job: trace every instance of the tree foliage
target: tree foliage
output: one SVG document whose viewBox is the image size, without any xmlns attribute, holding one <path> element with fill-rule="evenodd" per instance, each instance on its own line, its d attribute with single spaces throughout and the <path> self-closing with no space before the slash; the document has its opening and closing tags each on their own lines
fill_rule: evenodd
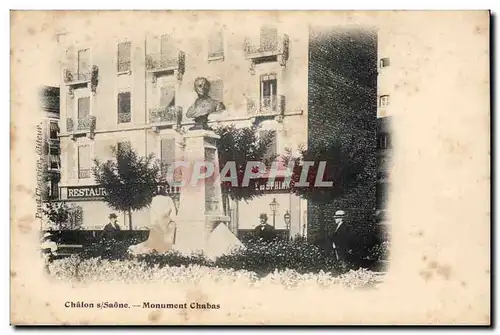
<svg viewBox="0 0 500 335">
<path fill-rule="evenodd" d="M 62 230 L 80 230 L 83 223 L 83 211 L 81 207 L 73 204 L 68 205 L 67 203 L 61 202 L 47 202 L 43 211 L 44 215 L 48 221 L 49 229 Z"/>
<path fill-rule="evenodd" d="M 157 191 L 157 183 L 160 172 L 160 164 L 155 158 L 153 154 L 146 156 L 141 156 L 128 146 L 112 147 L 112 151 L 115 156 L 115 160 L 109 160 L 106 162 L 94 161 L 95 165 L 93 169 L 93 174 L 96 182 L 105 189 L 104 199 L 112 209 L 119 211 L 127 212 L 129 217 L 129 229 L 132 229 L 132 223 L 131 212 L 140 210 L 150 205 Z"/>
<path fill-rule="evenodd" d="M 248 161 L 256 161 L 263 162 L 268 168 L 277 155 L 268 156 L 267 153 L 268 148 L 272 142 L 275 135 L 275 131 L 269 131 L 263 136 L 258 136 L 259 125 L 253 125 L 250 127 L 238 128 L 234 125 L 223 125 L 215 129 L 216 134 L 220 136 L 217 146 L 218 146 L 219 163 L 221 170 L 227 162 L 235 162 L 238 183 L 238 187 L 234 187 L 229 180 L 221 183 L 222 194 L 235 200 L 250 200 L 260 195 L 256 188 L 256 180 L 251 178 L 248 187 L 241 187 Z"/>
</svg>

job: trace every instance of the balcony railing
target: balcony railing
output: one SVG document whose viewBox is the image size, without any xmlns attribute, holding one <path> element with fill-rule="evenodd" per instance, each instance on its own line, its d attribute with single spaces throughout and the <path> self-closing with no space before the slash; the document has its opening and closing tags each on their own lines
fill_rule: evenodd
<svg viewBox="0 0 500 335">
<path fill-rule="evenodd" d="M 58 138 L 49 138 L 48 141 L 50 147 L 59 147 L 60 143 L 60 139 Z"/>
<path fill-rule="evenodd" d="M 260 115 L 274 115 L 283 114 L 285 110 L 285 96 L 281 95 L 273 95 L 260 98 L 247 97 L 247 110 L 249 114 Z"/>
<path fill-rule="evenodd" d="M 78 174 L 78 178 L 81 179 L 85 179 L 90 178 L 91 170 L 92 169 L 79 169 Z"/>
<path fill-rule="evenodd" d="M 222 49 L 221 51 L 211 52 L 208 53 L 208 58 L 211 59 L 219 59 L 224 57 L 224 52 Z"/>
<path fill-rule="evenodd" d="M 118 123 L 126 123 L 131 122 L 131 113 L 129 112 L 125 113 L 118 113 Z"/>
<path fill-rule="evenodd" d="M 149 111 L 149 123 L 154 124 L 180 124 L 182 120 L 182 108 L 175 106 L 169 107 L 161 107 L 151 108 Z"/>
<path fill-rule="evenodd" d="M 277 36 L 276 38 L 265 41 L 254 42 L 250 37 L 246 37 L 244 41 L 244 51 L 246 58 L 255 58 L 272 56 L 281 55 L 285 54 L 288 58 L 288 50 L 289 40 L 288 35 L 284 34 L 281 36 Z"/>
<path fill-rule="evenodd" d="M 69 90 L 70 98 L 74 96 L 73 92 L 74 86 L 86 84 L 89 86 L 92 93 L 95 94 L 97 89 L 98 81 L 98 66 L 92 65 L 88 70 L 84 71 L 76 71 L 68 69 L 64 69 L 64 80 L 65 84 L 69 86 Z"/>
<path fill-rule="evenodd" d="M 174 54 L 167 54 L 159 52 L 160 53 L 151 53 L 146 55 L 146 69 L 151 72 L 165 71 L 172 70 L 179 70 L 184 69 L 185 55 L 182 51 L 180 51 Z"/>
<path fill-rule="evenodd" d="M 73 134 L 78 133 L 85 133 L 89 132 L 90 138 L 93 138 L 96 127 L 96 117 L 91 115 L 87 115 L 87 116 L 79 118 L 76 121 L 76 129 L 75 127 L 75 123 L 74 119 L 70 118 L 66 118 L 66 128 L 67 132 L 72 132 Z"/>
<path fill-rule="evenodd" d="M 64 72 L 64 83 L 69 84 L 81 82 L 81 83 L 88 82 L 91 80 L 91 75 L 92 73 L 90 69 L 87 71 L 75 71 L 67 69 L 65 69 Z"/>
<path fill-rule="evenodd" d="M 78 118 L 78 121 L 77 130 L 91 130 L 95 129 L 95 125 L 96 117 L 94 116 L 85 116 L 87 117 Z"/>
</svg>

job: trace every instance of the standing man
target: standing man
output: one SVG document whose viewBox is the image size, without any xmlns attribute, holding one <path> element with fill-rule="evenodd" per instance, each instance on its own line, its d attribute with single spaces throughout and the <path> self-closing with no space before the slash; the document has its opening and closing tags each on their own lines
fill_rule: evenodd
<svg viewBox="0 0 500 335">
<path fill-rule="evenodd" d="M 53 241 L 54 237 L 50 232 L 45 232 L 47 233 L 44 233 L 41 239 L 41 250 L 44 260 L 45 265 L 44 268 L 47 273 L 50 273 L 49 266 L 49 264 L 53 261 L 55 254 L 57 251 L 57 244 L 54 240 Z"/>
<path fill-rule="evenodd" d="M 345 222 L 346 215 L 345 211 L 341 210 L 337 210 L 334 217 L 336 226 L 334 232 L 332 236 L 332 247 L 337 259 L 345 261 L 348 260 L 352 253 L 353 233 L 352 228 L 349 224 Z"/>
<path fill-rule="evenodd" d="M 120 231 L 121 229 L 117 222 L 118 221 L 117 216 L 115 213 L 111 213 L 108 218 L 109 218 L 109 221 L 107 225 L 103 228 L 104 232 L 111 232 Z"/>
<path fill-rule="evenodd" d="M 260 217 L 260 223 L 254 230 L 256 237 L 265 241 L 270 241 L 274 239 L 275 237 L 275 228 L 267 223 L 268 218 L 266 213 L 261 213 L 259 219 Z"/>
</svg>

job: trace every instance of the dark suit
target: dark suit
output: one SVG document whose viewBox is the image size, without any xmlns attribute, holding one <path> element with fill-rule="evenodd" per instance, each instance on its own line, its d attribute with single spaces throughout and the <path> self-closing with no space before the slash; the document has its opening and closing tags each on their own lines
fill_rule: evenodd
<svg viewBox="0 0 500 335">
<path fill-rule="evenodd" d="M 350 255 L 350 250 L 353 249 L 354 237 L 352 226 L 344 221 L 333 233 L 331 237 L 331 241 L 335 244 L 336 251 L 338 255 L 340 260 L 347 260 Z"/>
<path fill-rule="evenodd" d="M 268 224 L 262 225 L 259 224 L 254 230 L 256 238 L 261 238 L 266 241 L 269 241 L 275 238 L 275 228 L 272 226 Z"/>
</svg>

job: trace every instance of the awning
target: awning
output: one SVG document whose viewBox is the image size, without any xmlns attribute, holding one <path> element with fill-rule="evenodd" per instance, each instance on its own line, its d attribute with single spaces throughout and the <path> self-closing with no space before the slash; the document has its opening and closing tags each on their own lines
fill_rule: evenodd
<svg viewBox="0 0 500 335">
<path fill-rule="evenodd" d="M 61 131 L 59 129 L 58 123 L 52 122 L 50 124 L 50 131 L 54 131 L 57 132 Z"/>
<path fill-rule="evenodd" d="M 61 164 L 60 157 L 58 155 L 54 155 L 52 153 L 50 156 L 50 160 L 51 164 L 53 163 L 57 163 L 59 165 Z"/>
</svg>

